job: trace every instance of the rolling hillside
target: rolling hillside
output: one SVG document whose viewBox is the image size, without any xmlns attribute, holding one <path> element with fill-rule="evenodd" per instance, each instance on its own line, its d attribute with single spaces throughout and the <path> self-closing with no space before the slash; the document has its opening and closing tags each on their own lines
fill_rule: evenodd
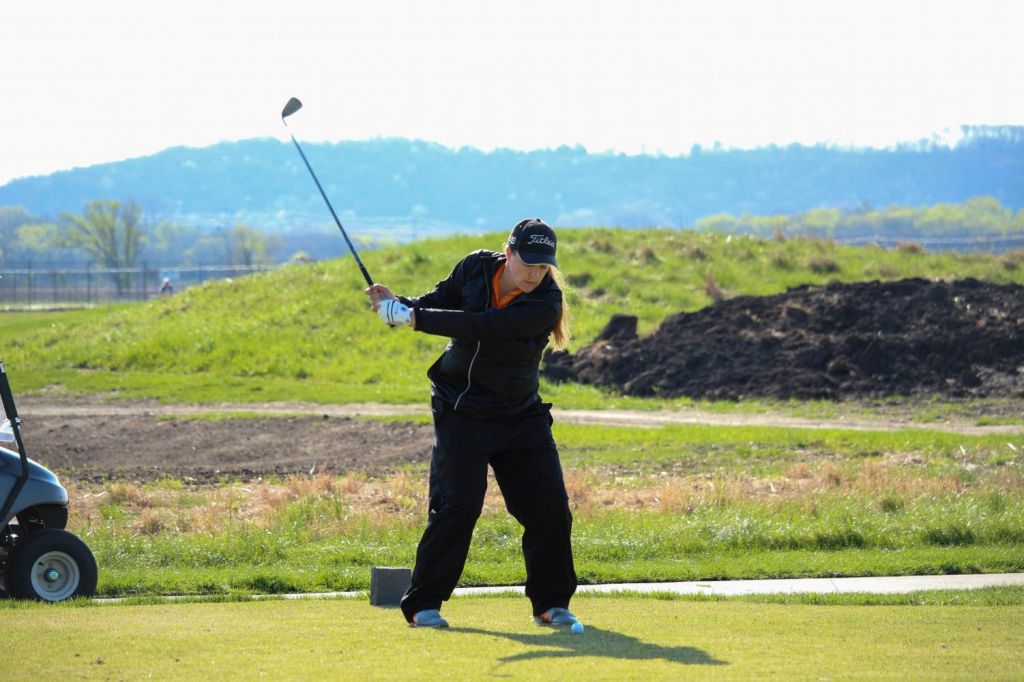
<svg viewBox="0 0 1024 682">
<path fill-rule="evenodd" d="M 0 348 L 19 389 L 83 392 L 118 390 L 129 396 L 150 396 L 170 401 L 255 401 L 295 399 L 334 402 L 419 402 L 428 392 L 425 370 L 444 347 L 446 339 L 385 328 L 368 310 L 361 278 L 351 258 L 334 261 L 282 267 L 272 272 L 199 286 L 170 298 L 139 304 L 27 317 L 14 313 L 0 314 Z M 997 283 L 1024 283 L 1024 264 L 1015 252 L 999 257 L 977 254 L 934 254 L 907 250 L 844 246 L 818 240 L 777 241 L 670 230 L 562 230 L 559 258 L 570 281 L 574 350 L 590 342 L 614 313 L 637 315 L 640 335 L 648 335 L 668 316 L 683 311 L 695 311 L 709 304 L 708 281 L 727 295 L 771 295 L 799 285 L 907 278 L 976 278 Z M 374 278 L 400 292 L 421 293 L 447 274 L 458 259 L 479 246 L 500 247 L 504 233 L 493 233 L 480 237 L 459 237 L 421 242 L 367 254 L 366 263 Z M 599 389 L 548 385 L 545 392 L 558 392 L 562 404 L 594 405 L 604 403 Z"/>
</svg>

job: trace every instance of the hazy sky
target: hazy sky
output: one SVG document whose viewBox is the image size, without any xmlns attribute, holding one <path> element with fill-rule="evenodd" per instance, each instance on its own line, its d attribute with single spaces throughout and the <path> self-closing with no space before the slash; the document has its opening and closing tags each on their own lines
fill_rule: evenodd
<svg viewBox="0 0 1024 682">
<path fill-rule="evenodd" d="M 1018 0 L 750 1 L 623 0 L 613 4 L 589 0 L 490 2 L 484 0 L 250 1 L 187 0 L 3 0 L 0 8 L 0 181 L 147 154 L 175 145 L 202 146 L 224 140 L 287 135 L 278 115 L 288 96 L 299 96 L 306 108 L 290 120 L 297 137 L 310 141 L 399 136 L 428 139 L 452 146 L 533 148 L 580 144 L 593 151 L 685 153 L 694 143 L 743 147 L 796 141 L 883 146 L 957 130 L 961 124 L 1024 124 L 1024 4 Z"/>
</svg>

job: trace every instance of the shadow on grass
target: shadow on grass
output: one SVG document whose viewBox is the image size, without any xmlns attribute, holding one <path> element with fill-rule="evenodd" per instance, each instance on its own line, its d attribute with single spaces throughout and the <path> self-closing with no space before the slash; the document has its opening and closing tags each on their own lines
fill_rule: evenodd
<svg viewBox="0 0 1024 682">
<path fill-rule="evenodd" d="M 487 635 L 504 638 L 526 645 L 543 648 L 497 659 L 499 666 L 516 662 L 540 659 L 553 659 L 583 656 L 592 656 L 645 661 L 660 659 L 673 663 L 688 665 L 727 665 L 728 661 L 722 661 L 697 648 L 684 646 L 665 646 L 643 642 L 634 637 L 588 625 L 584 634 L 575 635 L 566 630 L 547 630 L 538 634 L 527 634 L 461 627 L 450 628 L 449 632 Z"/>
</svg>

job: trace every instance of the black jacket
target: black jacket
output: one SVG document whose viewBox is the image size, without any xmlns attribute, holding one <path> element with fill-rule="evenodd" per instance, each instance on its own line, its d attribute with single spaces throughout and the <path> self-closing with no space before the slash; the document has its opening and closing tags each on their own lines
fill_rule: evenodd
<svg viewBox="0 0 1024 682">
<path fill-rule="evenodd" d="M 538 373 L 542 352 L 562 310 L 562 294 L 550 274 L 532 291 L 522 293 L 503 309 L 492 309 L 492 279 L 506 255 L 480 249 L 468 255 L 456 265 L 451 274 L 430 292 L 415 298 L 399 297 L 402 302 L 415 309 L 416 330 L 452 338 L 443 354 L 428 370 L 433 395 L 441 399 L 454 410 L 480 416 L 514 415 L 538 403 Z"/>
</svg>

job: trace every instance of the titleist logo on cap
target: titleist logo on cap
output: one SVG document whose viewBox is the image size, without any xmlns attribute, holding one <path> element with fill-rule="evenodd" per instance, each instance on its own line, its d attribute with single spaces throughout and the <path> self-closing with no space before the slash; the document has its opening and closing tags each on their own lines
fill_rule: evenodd
<svg viewBox="0 0 1024 682">
<path fill-rule="evenodd" d="M 557 245 L 557 238 L 553 229 L 538 217 L 521 221 L 512 229 L 507 243 L 520 257 L 523 261 L 531 265 L 546 264 L 557 267 L 555 256 Z"/>
</svg>

